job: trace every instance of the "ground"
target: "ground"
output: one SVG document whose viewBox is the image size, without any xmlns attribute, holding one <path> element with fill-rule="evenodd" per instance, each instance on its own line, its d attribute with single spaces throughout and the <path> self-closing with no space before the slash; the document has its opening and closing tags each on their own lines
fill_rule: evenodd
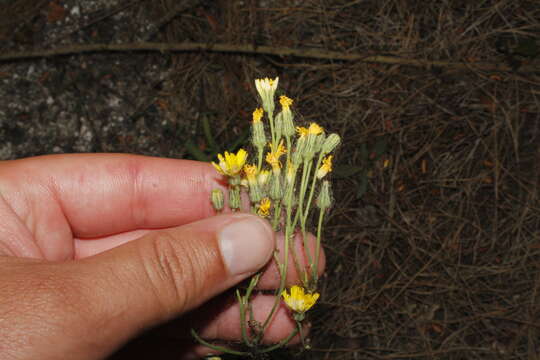
<svg viewBox="0 0 540 360">
<path fill-rule="evenodd" d="M 314 121 L 343 136 L 334 173 L 334 206 L 325 229 L 325 246 L 329 262 L 321 292 L 321 301 L 310 314 L 312 351 L 291 350 L 291 355 L 308 359 L 463 359 L 492 358 L 529 359 L 540 358 L 540 205 L 539 201 L 540 121 L 540 10 L 537 1 L 516 0 L 480 1 L 334 0 L 330 1 L 234 0 L 201 1 L 93 0 L 0 0 L 0 160 L 55 153 L 96 152 L 121 152 L 209 161 L 220 151 L 245 143 L 251 113 L 257 105 L 254 78 L 279 75 L 281 89 L 294 100 L 296 117 L 306 123 Z M 129 346 L 164 359 L 174 357 L 175 340 L 152 333 Z M 149 43 L 176 45 L 157 52 Z M 205 50 L 186 50 L 193 42 L 209 48 Z M 92 43 L 106 46 L 88 51 Z"/>
</svg>

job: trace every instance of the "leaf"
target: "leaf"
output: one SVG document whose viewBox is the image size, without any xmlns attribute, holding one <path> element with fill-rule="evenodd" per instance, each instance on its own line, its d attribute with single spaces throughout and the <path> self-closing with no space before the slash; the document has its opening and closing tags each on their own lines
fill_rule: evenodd
<svg viewBox="0 0 540 360">
<path fill-rule="evenodd" d="M 207 114 L 203 114 L 202 117 L 203 132 L 208 145 L 209 145 L 213 153 L 215 153 L 219 152 L 219 148 L 218 147 L 211 131 L 210 122 Z"/>
<path fill-rule="evenodd" d="M 208 162 L 210 161 L 210 158 L 191 141 L 189 140 L 185 143 L 186 148 L 193 158 L 199 161 Z"/>
</svg>

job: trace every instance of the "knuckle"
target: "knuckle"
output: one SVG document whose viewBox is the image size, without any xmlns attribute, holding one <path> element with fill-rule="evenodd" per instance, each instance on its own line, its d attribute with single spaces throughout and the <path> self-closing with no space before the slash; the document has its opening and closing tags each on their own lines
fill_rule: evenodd
<svg viewBox="0 0 540 360">
<path fill-rule="evenodd" d="M 160 231 L 151 241 L 151 256 L 144 256 L 147 259 L 145 269 L 148 277 L 154 294 L 159 303 L 169 311 L 173 311 L 173 308 L 185 308 L 190 301 L 190 294 L 195 290 L 199 288 L 201 282 L 199 269 L 191 248 L 188 241 L 179 241 L 169 231 Z"/>
</svg>

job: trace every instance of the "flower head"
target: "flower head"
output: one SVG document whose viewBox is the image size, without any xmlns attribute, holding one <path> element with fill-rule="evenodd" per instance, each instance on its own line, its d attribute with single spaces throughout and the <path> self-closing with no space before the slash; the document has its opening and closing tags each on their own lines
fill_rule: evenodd
<svg viewBox="0 0 540 360">
<path fill-rule="evenodd" d="M 293 311 L 297 313 L 303 313 L 310 309 L 316 302 L 319 297 L 318 293 L 309 294 L 304 292 L 304 288 L 296 285 L 295 285 L 290 288 L 290 293 L 289 295 L 285 289 L 281 294 L 283 297 L 285 302 L 289 308 Z"/>
<path fill-rule="evenodd" d="M 318 179 L 320 179 L 327 175 L 327 173 L 331 172 L 332 170 L 332 161 L 333 155 L 330 155 L 323 159 L 322 164 L 318 170 L 316 175 Z"/>
<path fill-rule="evenodd" d="M 212 161 L 212 164 L 220 174 L 232 177 L 239 175 L 247 159 L 248 153 L 244 149 L 240 149 L 236 154 L 225 151 L 224 156 L 218 153 L 219 165 Z"/>
<path fill-rule="evenodd" d="M 271 200 L 267 197 L 264 197 L 257 206 L 258 207 L 257 212 L 258 215 L 262 217 L 269 217 L 270 215 Z"/>
<path fill-rule="evenodd" d="M 253 113 L 252 120 L 253 118 L 253 123 L 255 123 L 260 122 L 263 116 L 264 112 L 265 111 L 261 108 L 257 108 Z"/>
<path fill-rule="evenodd" d="M 274 79 L 265 78 L 261 79 L 256 79 L 255 82 L 256 88 L 260 95 L 263 97 L 262 93 L 263 94 L 270 92 L 274 93 L 277 88 L 279 80 L 279 76 Z"/>
<path fill-rule="evenodd" d="M 308 133 L 314 135 L 318 135 L 324 132 L 324 129 L 316 123 L 312 122 L 310 125 L 308 129 Z"/>
<path fill-rule="evenodd" d="M 280 104 L 282 105 L 283 109 L 289 109 L 293 102 L 294 101 L 286 96 L 282 95 L 281 97 L 280 95 Z"/>
<path fill-rule="evenodd" d="M 303 138 L 307 136 L 309 133 L 309 132 L 308 128 L 302 127 L 297 126 L 296 128 L 297 134 L 298 132 L 299 137 Z"/>
<path fill-rule="evenodd" d="M 262 101 L 262 105 L 265 111 L 269 113 L 273 113 L 274 109 L 274 96 L 279 80 L 278 76 L 274 79 L 265 78 L 263 79 L 256 79 L 255 82 L 256 88 Z"/>
<path fill-rule="evenodd" d="M 266 162 L 271 165 L 274 172 L 279 172 L 281 165 L 279 158 L 287 152 L 285 147 L 283 143 L 283 141 L 281 141 L 275 150 L 276 151 L 271 151 L 267 153 L 267 154 L 265 158 Z M 274 148 L 272 144 L 270 144 L 270 148 Z"/>
<path fill-rule="evenodd" d="M 248 164 L 244 166 L 244 172 L 246 176 L 247 180 L 250 185 L 257 183 L 257 167 L 256 165 L 252 165 Z"/>
</svg>

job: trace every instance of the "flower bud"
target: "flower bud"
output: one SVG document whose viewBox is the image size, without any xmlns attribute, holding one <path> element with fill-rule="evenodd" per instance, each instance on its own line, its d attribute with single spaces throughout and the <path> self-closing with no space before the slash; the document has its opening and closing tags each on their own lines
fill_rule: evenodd
<svg viewBox="0 0 540 360">
<path fill-rule="evenodd" d="M 259 183 L 251 183 L 253 184 L 249 184 L 249 193 L 250 201 L 253 203 L 259 202 L 263 197 L 263 193 L 261 189 L 258 184 Z"/>
<path fill-rule="evenodd" d="M 252 144 L 258 149 L 262 149 L 266 145 L 267 141 L 264 129 L 264 125 L 261 120 L 257 122 L 253 122 L 252 125 Z"/>
<path fill-rule="evenodd" d="M 340 136 L 335 133 L 331 133 L 325 140 L 322 146 L 321 152 L 322 150 L 323 155 L 325 155 L 333 151 L 339 144 L 341 140 Z"/>
<path fill-rule="evenodd" d="M 328 180 L 324 180 L 322 183 L 319 195 L 317 199 L 317 207 L 320 209 L 324 210 L 330 207 L 332 202 L 331 197 L 330 183 Z"/>
<path fill-rule="evenodd" d="M 270 190 L 269 194 L 271 199 L 275 201 L 276 201 L 281 199 L 283 195 L 281 183 L 281 177 L 278 175 L 273 175 L 272 178 Z"/>
<path fill-rule="evenodd" d="M 326 137 L 324 133 L 323 133 L 319 135 L 318 134 L 315 140 L 315 153 L 316 153 L 320 152 L 325 141 Z"/>
<path fill-rule="evenodd" d="M 211 201 L 214 208 L 218 212 L 222 210 L 224 205 L 224 197 L 223 193 L 221 189 L 213 189 L 211 193 Z"/>
<path fill-rule="evenodd" d="M 306 140 L 303 152 L 303 156 L 305 160 L 310 161 L 314 156 L 316 152 L 316 142 L 319 135 L 309 134 L 308 133 Z"/>
<path fill-rule="evenodd" d="M 291 186 L 294 184 L 297 170 L 298 168 L 298 166 L 289 161 L 287 165 L 286 173 L 285 177 L 286 177 L 287 186 Z"/>
<path fill-rule="evenodd" d="M 271 174 L 272 173 L 268 170 L 261 170 L 258 175 L 257 178 L 258 184 L 262 187 L 264 188 L 269 182 Z"/>
<path fill-rule="evenodd" d="M 275 118 L 274 126 L 275 136 L 276 142 L 279 143 L 281 139 L 283 132 L 283 126 L 284 126 L 282 113 L 280 112 Z"/>
<path fill-rule="evenodd" d="M 274 102 L 274 95 L 278 85 L 279 79 L 277 76 L 275 79 L 264 78 L 264 79 L 255 79 L 255 85 L 260 97 L 261 97 L 262 103 L 264 110 L 268 113 L 273 113 L 275 107 Z"/>
<path fill-rule="evenodd" d="M 299 137 L 297 141 L 295 149 L 292 155 L 292 161 L 295 166 L 299 166 L 301 164 L 303 156 L 306 141 L 306 137 Z"/>
<path fill-rule="evenodd" d="M 282 112 L 281 112 L 283 120 L 283 135 L 287 137 L 292 137 L 296 132 L 293 119 L 294 118 L 293 114 L 290 109 L 293 102 L 293 100 L 285 96 L 280 96 L 280 102 L 282 106 Z"/>
<path fill-rule="evenodd" d="M 239 186 L 235 186 L 230 188 L 229 193 L 229 204 L 230 208 L 234 210 L 238 210 L 240 207 L 241 203 L 240 194 L 240 190 Z"/>
</svg>

